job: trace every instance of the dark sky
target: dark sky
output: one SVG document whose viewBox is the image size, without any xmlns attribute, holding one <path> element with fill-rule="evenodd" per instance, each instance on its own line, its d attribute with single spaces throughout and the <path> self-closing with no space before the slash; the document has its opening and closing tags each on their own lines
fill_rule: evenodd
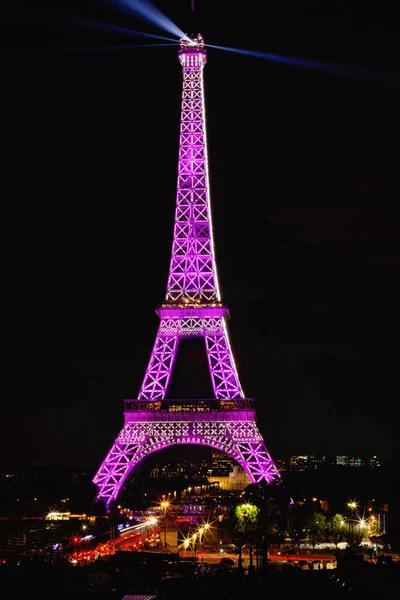
<svg viewBox="0 0 400 600">
<path fill-rule="evenodd" d="M 386 71 L 399 68 L 397 23 L 374 12 L 354 15 L 338 1 L 333 11 L 317 2 L 274 3 L 197 0 L 196 24 L 207 42 L 362 67 L 362 72 L 384 74 L 381 78 L 341 77 L 210 49 L 205 74 L 211 193 L 217 260 L 223 299 L 230 309 L 230 339 L 245 393 L 257 400 L 259 426 L 274 459 L 297 453 L 376 455 L 385 461 L 400 457 L 399 388 L 400 148 L 400 80 Z M 144 43 L 146 39 L 79 28 L 61 18 L 39 21 L 32 16 L 52 15 L 44 6 L 11 11 L 10 5 L 2 8 L 1 84 L 2 88 L 1 165 L 1 408 L 0 463 L 100 464 L 123 424 L 123 399 L 137 397 L 159 322 L 154 309 L 164 296 L 170 257 L 175 200 L 181 88 L 181 71 L 175 47 L 75 52 L 73 48 Z M 181 345 L 170 395 L 198 397 L 209 388 L 203 348 L 189 343 Z M 59 15 L 79 16 L 170 36 L 101 2 L 65 2 L 58 2 Z M 189 0 L 155 2 L 185 32 L 192 28 Z"/>
</svg>

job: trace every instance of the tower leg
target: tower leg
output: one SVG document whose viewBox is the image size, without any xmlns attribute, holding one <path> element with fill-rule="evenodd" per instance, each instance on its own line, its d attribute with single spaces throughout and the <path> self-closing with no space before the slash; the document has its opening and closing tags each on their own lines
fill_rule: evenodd
<svg viewBox="0 0 400 600">
<path fill-rule="evenodd" d="M 205 334 L 205 341 L 208 361 L 215 398 L 220 399 L 231 399 L 244 397 L 229 342 L 225 321 L 221 318 L 219 327 L 212 330 L 208 330 Z"/>
<path fill-rule="evenodd" d="M 116 500 L 121 489 L 132 468 L 132 464 L 135 463 L 135 457 L 139 454 L 144 441 L 131 443 L 124 441 L 123 436 L 125 427 L 119 435 L 95 476 L 92 482 L 97 485 L 98 489 L 97 499 L 103 501 L 108 505 L 111 501 Z"/>
<path fill-rule="evenodd" d="M 253 423 L 247 426 L 246 436 L 241 436 L 242 426 L 238 422 L 235 426 L 236 431 L 232 433 L 236 443 L 236 447 L 239 457 L 235 459 L 242 466 L 249 476 L 253 483 L 258 483 L 265 480 L 268 484 L 280 477 L 279 473 L 269 453 L 268 452 L 261 434 L 258 429 L 257 425 Z"/>
<path fill-rule="evenodd" d="M 178 332 L 168 333 L 161 331 L 161 322 L 160 324 L 155 342 L 138 398 L 148 400 L 161 400 L 165 398 L 175 359 L 179 342 Z"/>
</svg>

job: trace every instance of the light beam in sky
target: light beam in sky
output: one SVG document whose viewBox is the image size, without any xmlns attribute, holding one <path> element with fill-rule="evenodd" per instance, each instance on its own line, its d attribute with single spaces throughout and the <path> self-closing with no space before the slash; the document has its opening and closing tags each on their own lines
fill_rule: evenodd
<svg viewBox="0 0 400 600">
<path fill-rule="evenodd" d="M 137 18 L 145 21 L 158 27 L 179 39 L 183 38 L 188 39 L 185 33 L 156 7 L 150 0 L 107 0 L 112 4 L 117 6 L 128 12 Z"/>
<path fill-rule="evenodd" d="M 373 70 L 365 67 L 341 65 L 325 63 L 321 61 L 308 59 L 298 57 L 279 55 L 275 54 L 229 47 L 205 44 L 207 47 L 248 56 L 262 59 L 273 62 L 304 68 L 351 79 L 351 80 L 365 83 L 394 86 L 400 86 L 400 73 L 395 71 L 391 71 Z"/>
<path fill-rule="evenodd" d="M 90 19 L 77 16 L 66 15 L 40 7 L 34 7 L 36 8 L 21 6 L 15 14 L 14 18 L 18 19 L 21 23 L 28 22 L 33 26 L 38 25 L 42 25 L 54 29 L 54 27 L 67 25 L 100 31 L 107 31 L 154 39 L 176 43 L 178 41 L 175 36 L 172 38 L 150 33 L 135 30 L 130 28 L 102 22 L 98 22 Z M 178 28 L 172 35 L 177 36 L 184 35 Z M 13 14 L 13 10 L 16 11 L 15 7 L 10 8 L 10 14 Z"/>
<path fill-rule="evenodd" d="M 139 31 L 110 24 L 97 22 L 87 19 L 80 18 L 74 17 L 69 18 L 65 18 L 62 20 L 71 22 L 71 24 L 79 25 L 87 28 L 94 29 L 101 31 L 101 30 L 113 32 L 124 33 L 141 37 L 144 37 L 172 42 L 173 43 L 177 43 L 177 39 Z"/>
<path fill-rule="evenodd" d="M 59 48 L 55 47 L 51 48 L 15 48 L 7 50 L 7 55 L 15 55 L 19 56 L 24 55 L 64 54 L 71 53 L 82 53 L 97 52 L 113 50 L 119 50 L 148 48 L 177 46 L 177 42 L 172 43 L 147 44 L 121 45 L 96 46 L 90 47 L 79 47 Z"/>
</svg>

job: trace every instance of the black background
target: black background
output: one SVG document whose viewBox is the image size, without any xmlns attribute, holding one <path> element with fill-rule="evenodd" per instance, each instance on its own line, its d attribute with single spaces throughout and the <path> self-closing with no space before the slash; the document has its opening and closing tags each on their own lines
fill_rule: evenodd
<svg viewBox="0 0 400 600">
<path fill-rule="evenodd" d="M 399 234 L 400 84 L 397 27 L 392 16 L 352 12 L 349 3 L 321 7 L 319 2 L 242 3 L 196 0 L 195 24 L 188 1 L 160 1 L 155 4 L 185 31 L 202 31 L 206 43 L 306 58 L 336 65 L 358 65 L 352 76 L 291 66 L 210 48 L 205 77 L 211 196 L 217 263 L 223 299 L 229 307 L 231 341 L 245 394 L 258 400 L 258 425 L 274 459 L 296 453 L 375 455 L 386 461 L 399 458 L 399 385 Z M 107 3 L 58 2 L 56 17 L 52 6 L 5 3 L 2 8 L 1 247 L 1 411 L 0 462 L 10 463 L 100 464 L 123 424 L 123 399 L 137 397 L 159 322 L 153 310 L 164 297 L 170 258 L 175 200 L 181 88 L 181 71 L 174 47 L 88 51 L 92 47 L 148 43 L 145 38 L 75 26 L 69 17 L 78 16 L 172 37 Z M 210 389 L 203 346 L 182 342 L 169 396 L 200 396 Z"/>
</svg>

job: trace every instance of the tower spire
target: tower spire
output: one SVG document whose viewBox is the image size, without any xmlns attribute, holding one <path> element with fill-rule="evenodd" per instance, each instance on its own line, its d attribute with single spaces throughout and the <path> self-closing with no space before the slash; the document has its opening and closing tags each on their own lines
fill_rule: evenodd
<svg viewBox="0 0 400 600">
<path fill-rule="evenodd" d="M 204 303 L 220 301 L 220 296 L 215 261 L 210 202 L 203 78 L 203 69 L 208 59 L 202 35 L 198 35 L 189 40 L 182 38 L 179 53 L 179 59 L 183 73 L 177 190 L 174 232 L 169 276 L 167 285 L 166 302 L 200 302 Z"/>
</svg>

